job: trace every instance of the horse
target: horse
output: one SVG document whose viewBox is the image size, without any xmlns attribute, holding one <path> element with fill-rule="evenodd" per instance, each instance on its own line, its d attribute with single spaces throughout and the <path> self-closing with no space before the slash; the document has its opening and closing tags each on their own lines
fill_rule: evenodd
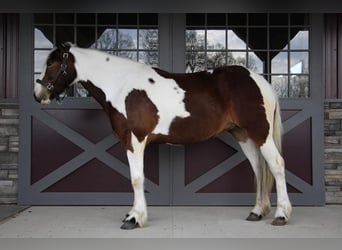
<svg viewBox="0 0 342 250">
<path fill-rule="evenodd" d="M 116 56 L 94 49 L 81 48 L 70 43 L 65 43 L 53 48 L 47 58 L 40 77 L 36 82 L 34 88 L 34 97 L 37 102 L 47 105 L 53 99 L 59 100 L 65 97 L 65 91 L 74 83 L 80 83 L 103 108 L 110 120 L 113 132 L 124 146 L 129 163 L 131 182 L 134 193 L 133 208 L 126 214 L 121 229 L 132 229 L 145 226 L 147 219 L 147 207 L 144 192 L 144 149 L 149 143 L 187 144 L 206 140 L 214 137 L 225 131 L 229 131 L 239 144 L 250 164 L 256 177 L 256 203 L 246 219 L 250 221 L 259 221 L 271 211 L 270 194 L 275 180 L 277 196 L 277 206 L 272 225 L 284 225 L 288 223 L 292 211 L 292 207 L 288 196 L 285 177 L 285 163 L 281 153 L 282 126 L 278 99 L 271 86 L 263 77 L 242 66 L 223 66 L 215 69 L 211 72 L 205 71 L 193 73 L 171 73 L 149 65 Z"/>
</svg>

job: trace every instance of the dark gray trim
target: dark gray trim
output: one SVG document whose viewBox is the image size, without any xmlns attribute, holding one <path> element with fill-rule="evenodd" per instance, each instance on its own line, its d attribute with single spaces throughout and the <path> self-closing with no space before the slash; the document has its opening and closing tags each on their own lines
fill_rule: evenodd
<svg viewBox="0 0 342 250">
<path fill-rule="evenodd" d="M 226 12 L 239 12 L 243 13 L 250 12 L 288 12 L 325 13 L 329 12 L 333 13 L 342 12 L 342 2 L 334 0 L 317 1 L 303 0 L 299 1 L 295 0 L 282 1 L 266 0 L 261 1 L 249 0 L 244 1 L 228 0 L 215 0 L 200 2 L 197 0 L 177 0 L 171 1 L 149 0 L 132 0 L 128 1 L 120 0 L 109 1 L 105 0 L 87 0 L 89 1 L 77 0 L 72 1 L 66 0 L 53 1 L 37 0 L 16 0 L 18 1 L 2 0 L 0 8 L 0 12 L 17 13 L 52 12 L 120 12 L 124 13 L 133 12 L 175 13 L 186 13 L 217 12 L 223 13 Z"/>
</svg>

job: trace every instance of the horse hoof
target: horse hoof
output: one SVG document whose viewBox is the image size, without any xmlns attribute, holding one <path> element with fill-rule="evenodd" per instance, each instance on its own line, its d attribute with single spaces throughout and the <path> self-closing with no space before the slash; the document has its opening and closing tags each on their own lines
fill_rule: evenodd
<svg viewBox="0 0 342 250">
<path fill-rule="evenodd" d="M 286 224 L 287 224 L 286 218 L 284 217 L 278 217 L 274 219 L 271 224 L 274 226 L 282 226 Z"/>
<path fill-rule="evenodd" d="M 262 219 L 262 215 L 258 215 L 252 212 L 251 212 L 247 218 L 245 219 L 248 221 L 260 221 Z"/>
<path fill-rule="evenodd" d="M 127 221 L 124 221 L 124 223 L 120 228 L 124 230 L 130 230 L 134 229 L 138 227 L 138 223 L 136 222 L 135 218 L 133 218 Z"/>
</svg>

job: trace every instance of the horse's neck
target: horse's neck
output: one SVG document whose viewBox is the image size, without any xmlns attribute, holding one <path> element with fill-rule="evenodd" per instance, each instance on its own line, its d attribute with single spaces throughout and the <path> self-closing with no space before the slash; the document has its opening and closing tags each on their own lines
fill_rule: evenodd
<svg viewBox="0 0 342 250">
<path fill-rule="evenodd" d="M 90 49 L 84 49 L 76 47 L 72 47 L 70 51 L 74 55 L 75 59 L 75 66 L 77 74 L 76 81 L 89 81 L 96 85 L 100 89 L 106 88 L 106 85 L 111 84 L 109 85 L 115 84 L 118 88 L 120 84 L 124 84 L 124 81 L 127 76 L 131 75 L 134 70 L 134 67 L 138 67 L 136 62 L 127 59 L 114 56 L 98 51 Z"/>
</svg>

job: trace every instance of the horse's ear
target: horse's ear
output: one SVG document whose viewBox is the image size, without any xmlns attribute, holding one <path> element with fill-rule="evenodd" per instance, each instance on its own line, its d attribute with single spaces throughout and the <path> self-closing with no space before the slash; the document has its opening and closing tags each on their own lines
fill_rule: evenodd
<svg viewBox="0 0 342 250">
<path fill-rule="evenodd" d="M 65 51 L 70 51 L 68 50 L 72 47 L 72 43 L 70 42 L 66 42 L 62 43 L 58 42 L 57 44 L 57 48 L 60 50 Z"/>
</svg>

